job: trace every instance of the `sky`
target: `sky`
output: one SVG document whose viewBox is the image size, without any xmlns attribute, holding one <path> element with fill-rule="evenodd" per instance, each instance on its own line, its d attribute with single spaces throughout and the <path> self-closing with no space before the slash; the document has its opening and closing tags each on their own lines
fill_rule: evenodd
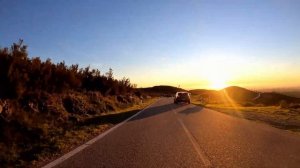
<svg viewBox="0 0 300 168">
<path fill-rule="evenodd" d="M 203 88 L 218 89 L 231 85 L 236 85 L 254 89 L 267 88 L 298 87 L 300 83 L 300 0 L 206 0 L 153 0 L 149 1 L 139 0 L 28 0 L 0 0 L 0 47 L 7 47 L 21 38 L 29 48 L 29 57 L 39 57 L 43 60 L 49 58 L 54 62 L 65 61 L 68 65 L 77 64 L 81 67 L 89 66 L 100 69 L 104 74 L 111 67 L 116 78 L 128 77 L 139 87 L 145 87 L 157 85 L 167 85 L 178 86 L 188 89 Z"/>
</svg>

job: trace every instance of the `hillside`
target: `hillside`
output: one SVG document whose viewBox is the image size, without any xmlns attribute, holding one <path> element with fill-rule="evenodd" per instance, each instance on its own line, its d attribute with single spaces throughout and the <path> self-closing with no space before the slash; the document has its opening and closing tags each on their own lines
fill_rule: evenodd
<svg viewBox="0 0 300 168">
<path fill-rule="evenodd" d="M 241 87 L 235 86 L 232 86 L 225 88 L 218 92 L 221 92 L 221 94 L 225 94 L 232 99 L 237 102 L 253 101 L 259 94 L 259 93 L 252 91 L 249 90 Z"/>
<path fill-rule="evenodd" d="M 281 91 L 283 92 L 278 92 L 278 93 L 289 96 L 293 97 L 300 98 L 300 91 Z"/>
<path fill-rule="evenodd" d="M 279 93 L 271 92 L 269 93 L 261 93 L 261 94 L 260 98 L 254 101 L 255 103 L 259 103 L 267 105 L 273 105 L 278 104 L 282 101 L 284 100 L 285 101 L 288 103 L 300 103 L 300 98 L 293 97 L 281 94 Z"/>
<path fill-rule="evenodd" d="M 102 121 L 101 116 L 126 109 L 137 110 L 131 107 L 136 105 L 140 105 L 146 101 L 141 102 L 141 95 L 136 93 L 134 86 L 127 77 L 120 80 L 114 78 L 112 68 L 106 73 L 100 73 L 100 70 L 88 67 L 79 69 L 79 65 L 66 65 L 64 61 L 55 64 L 49 59 L 42 61 L 39 57 L 34 58 L 29 56 L 27 51 L 27 47 L 21 39 L 19 43 L 15 43 L 10 47 L 0 48 L 0 146 L 1 150 L 0 155 L 0 163 L 1 167 L 23 167 L 31 162 L 39 159 L 41 155 L 61 152 L 70 144 L 80 143 L 80 139 L 75 136 L 86 137 L 81 134 L 90 135 L 94 129 L 90 127 L 88 121 L 94 118 L 101 118 L 99 124 L 94 127 L 102 126 L 107 121 Z M 67 137 L 72 135 L 72 143 L 68 142 L 62 143 Z M 114 120 L 122 121 L 124 117 L 115 116 Z M 90 131 L 89 133 L 82 130 Z"/>
<path fill-rule="evenodd" d="M 190 90 L 188 91 L 192 94 L 198 95 L 196 94 L 210 94 L 219 92 L 215 90 L 200 89 L 192 89 L 194 90 Z"/>
<path fill-rule="evenodd" d="M 171 86 L 163 85 L 159 85 L 161 86 L 156 86 L 144 88 L 139 88 L 139 91 L 145 94 L 152 95 L 156 96 L 173 95 L 177 92 L 180 91 L 186 91 L 186 90 L 179 88 Z"/>
<path fill-rule="evenodd" d="M 257 104 L 270 105 L 278 105 L 281 101 L 285 101 L 288 103 L 298 103 L 300 102 L 300 98 L 297 98 L 277 93 L 273 92 L 264 92 L 266 93 L 259 92 L 255 92 L 241 87 L 235 86 L 231 86 L 229 87 L 228 87 L 218 91 L 214 90 L 206 90 L 202 89 L 190 90 L 191 93 L 196 95 L 200 95 L 200 99 L 205 99 L 205 101 L 209 101 L 215 103 L 222 103 L 233 102 L 242 104 L 249 103 Z"/>
</svg>

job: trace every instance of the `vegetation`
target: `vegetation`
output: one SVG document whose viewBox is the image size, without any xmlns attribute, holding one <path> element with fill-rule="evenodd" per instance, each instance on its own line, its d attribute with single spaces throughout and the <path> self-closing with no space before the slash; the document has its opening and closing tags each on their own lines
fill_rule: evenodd
<svg viewBox="0 0 300 168">
<path fill-rule="evenodd" d="M 127 108 L 122 109 L 111 112 L 106 113 L 102 115 L 91 116 L 84 119 L 80 121 L 70 129 L 65 130 L 64 133 L 58 133 L 54 134 L 52 138 L 55 143 L 52 144 L 54 149 L 56 149 L 54 153 L 47 150 L 45 150 L 38 154 L 38 159 L 32 161 L 30 166 L 36 167 L 40 167 L 46 164 L 60 155 L 66 153 L 81 144 L 98 135 L 103 132 L 133 115 L 147 106 L 153 103 L 158 99 L 156 98 L 152 98 L 144 101 L 142 103 L 136 104 Z M 43 144 L 46 145 L 48 144 Z"/>
<path fill-rule="evenodd" d="M 14 43 L 10 48 L 0 48 L 0 137 L 0 163 L 1 167 L 8 167 L 23 166 L 33 161 L 41 159 L 40 157 L 51 153 L 59 153 L 66 149 L 65 144 L 71 140 L 79 143 L 90 135 L 105 129 L 108 124 L 114 124 L 127 116 L 115 115 L 114 119 L 104 120 L 101 116 L 126 109 L 131 108 L 135 110 L 145 106 L 144 97 L 126 77 L 121 80 L 114 79 L 112 69 L 102 75 L 99 70 L 88 67 L 80 69 L 78 65 L 73 65 L 67 66 L 64 62 L 56 63 L 52 63 L 50 59 L 43 61 L 39 58 L 28 58 L 27 47 L 21 39 L 18 43 Z M 88 124 L 94 117 L 98 120 L 97 124 Z"/>
<path fill-rule="evenodd" d="M 124 78 L 121 80 L 117 80 L 113 78 L 113 72 L 111 68 L 104 76 L 98 69 L 92 69 L 89 67 L 81 68 L 77 65 L 66 66 L 64 62 L 53 64 L 49 58 L 45 62 L 41 61 L 39 57 L 28 59 L 27 46 L 23 45 L 23 41 L 21 39 L 19 43 L 15 43 L 9 48 L 0 48 L 0 78 L 1 82 L 0 89 L 0 98 L 19 99 L 33 92 L 36 93 L 43 91 L 50 93 L 60 93 L 67 90 L 75 90 L 98 91 L 105 95 L 112 95 L 123 94 L 132 91 L 133 86 L 128 79 Z"/>
</svg>

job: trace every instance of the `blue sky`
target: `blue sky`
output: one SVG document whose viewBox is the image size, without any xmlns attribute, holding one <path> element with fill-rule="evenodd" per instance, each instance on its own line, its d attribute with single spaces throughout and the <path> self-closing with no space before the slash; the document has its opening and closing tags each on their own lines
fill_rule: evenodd
<svg viewBox="0 0 300 168">
<path fill-rule="evenodd" d="M 65 61 L 68 65 L 77 63 L 81 66 L 90 65 L 95 68 L 99 68 L 103 72 L 107 71 L 110 66 L 118 79 L 125 76 L 130 78 L 132 82 L 144 87 L 160 84 L 179 85 L 186 88 L 208 88 L 218 84 L 237 85 L 252 87 L 271 87 L 300 86 L 300 81 L 298 77 L 300 73 L 300 28 L 300 1 L 290 0 L 257 1 L 253 0 L 245 1 L 240 0 L 230 1 L 223 0 L 217 1 L 186 0 L 142 1 L 111 0 L 103 1 L 91 0 L 73 1 L 51 0 L 0 0 L 0 46 L 5 47 L 22 38 L 29 47 L 30 56 L 39 56 L 44 60 L 50 57 L 54 62 Z"/>
</svg>

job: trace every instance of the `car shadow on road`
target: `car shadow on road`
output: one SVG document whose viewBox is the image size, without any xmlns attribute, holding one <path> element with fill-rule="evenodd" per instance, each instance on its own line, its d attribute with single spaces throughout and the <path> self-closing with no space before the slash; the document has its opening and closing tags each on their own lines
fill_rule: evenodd
<svg viewBox="0 0 300 168">
<path fill-rule="evenodd" d="M 106 124 L 117 124 L 123 121 L 140 111 L 138 110 L 133 110 L 131 111 L 126 111 L 128 112 L 110 114 L 99 116 L 92 117 L 78 122 L 77 124 L 81 126 L 93 125 Z M 150 107 L 146 109 L 141 113 L 128 121 L 131 121 L 138 120 L 153 116 L 167 112 L 171 110 L 174 110 L 181 107 L 185 106 L 184 104 L 180 104 L 178 105 L 171 103 L 169 104 L 167 104 L 159 106 Z"/>
<path fill-rule="evenodd" d="M 166 112 L 171 112 L 171 110 L 174 110 L 178 112 L 176 113 L 188 115 L 194 113 L 199 112 L 201 111 L 203 107 L 196 106 L 185 104 L 178 104 L 168 103 L 170 104 L 166 104 L 158 106 L 150 107 L 144 110 L 143 112 L 129 120 L 130 121 L 138 120 L 146 118 L 165 113 Z M 77 124 L 80 126 L 94 125 L 105 124 L 117 124 L 125 120 L 140 111 L 138 110 L 134 110 L 126 112 L 110 114 L 99 116 L 92 117 L 78 122 Z M 181 108 L 185 109 L 180 111 L 180 107 Z M 186 107 L 188 108 L 183 108 Z"/>
<path fill-rule="evenodd" d="M 131 119 L 129 120 L 131 121 L 138 120 L 150 117 L 161 114 L 167 112 L 168 112 L 175 109 L 181 107 L 178 105 L 176 105 L 172 103 L 168 104 L 167 104 L 159 106 L 150 107 L 144 110 L 143 112 Z"/>
<path fill-rule="evenodd" d="M 204 108 L 203 107 L 195 106 L 190 106 L 190 107 L 183 110 L 177 113 L 182 114 L 183 114 L 187 115 L 199 112 L 202 112 L 200 111 Z"/>
<path fill-rule="evenodd" d="M 171 112 L 169 111 L 174 110 L 176 111 L 180 109 L 178 108 L 182 108 L 185 106 L 191 106 L 183 110 L 178 112 L 179 114 L 183 114 L 187 115 L 193 113 L 199 112 L 201 111 L 203 107 L 189 105 L 187 104 L 177 104 L 169 103 L 171 104 L 167 104 L 159 106 L 150 107 L 148 108 L 144 111 L 138 115 L 131 119 L 129 120 L 131 121 L 138 120 L 150 117 L 161 114 L 167 112 Z"/>
</svg>

